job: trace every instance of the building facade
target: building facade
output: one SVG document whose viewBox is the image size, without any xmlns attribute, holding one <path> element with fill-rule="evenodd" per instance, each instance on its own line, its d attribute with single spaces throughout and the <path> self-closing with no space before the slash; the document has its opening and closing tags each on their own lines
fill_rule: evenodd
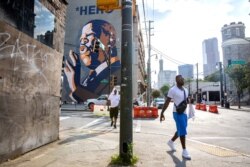
<svg viewBox="0 0 250 167">
<path fill-rule="evenodd" d="M 69 2 L 67 13 L 65 42 L 64 53 L 65 60 L 64 65 L 62 100 L 66 102 L 75 102 L 80 103 L 85 101 L 90 98 L 95 98 L 103 94 L 108 94 L 111 92 L 114 85 L 119 85 L 121 80 L 121 43 L 122 17 L 120 9 L 115 10 L 103 11 L 99 10 L 96 5 L 96 1 L 90 0 L 75 0 Z M 137 92 L 132 96 L 135 97 L 138 91 L 138 80 L 143 85 L 145 84 L 144 79 L 144 71 L 145 67 L 144 56 L 144 50 L 141 32 L 139 22 L 139 16 L 136 8 L 133 8 L 134 12 L 133 13 L 133 55 L 131 55 L 133 59 L 132 69 L 133 71 L 133 92 Z"/>
<path fill-rule="evenodd" d="M 193 77 L 193 73 L 194 69 L 193 71 L 194 68 L 192 64 L 186 64 L 178 66 L 178 71 L 179 75 L 182 75 L 184 79 L 192 79 Z"/>
<path fill-rule="evenodd" d="M 158 81 L 158 87 L 159 89 L 163 86 L 167 84 L 167 85 L 171 86 L 175 85 L 175 78 L 177 74 L 177 72 L 176 71 L 168 70 L 163 70 L 163 61 L 161 58 L 159 61 L 159 66 Z"/>
<path fill-rule="evenodd" d="M 56 0 L 52 1 L 44 0 L 9 0 L 0 2 L 0 71 L 0 163 L 16 157 L 41 146 L 59 139 L 59 129 L 61 72 L 63 56 L 64 31 L 67 2 L 64 0 Z"/>
<path fill-rule="evenodd" d="M 221 30 L 222 36 L 222 41 L 223 61 L 223 65 L 225 69 L 229 64 L 230 63 L 232 63 L 232 65 L 237 64 L 250 62 L 250 38 L 245 37 L 245 27 L 244 23 L 240 22 L 237 23 L 233 22 L 228 25 L 227 24 L 223 26 Z M 229 100 L 233 102 L 233 103 L 237 101 L 237 96 L 236 89 L 231 79 L 226 75 L 225 74 L 226 84 L 225 86 L 224 84 L 224 89 L 226 88 L 225 92 L 228 97 Z"/>
<path fill-rule="evenodd" d="M 135 6 L 135 10 L 133 16 L 133 25 L 134 23 L 133 33 L 137 35 L 133 35 L 134 45 L 134 49 L 135 53 L 133 57 L 133 73 L 134 75 L 132 76 L 133 86 L 133 98 L 140 98 L 137 100 L 144 101 L 146 100 L 146 93 L 145 95 L 146 90 L 146 86 L 145 79 L 146 73 L 145 68 L 146 70 L 145 63 L 145 51 L 143 37 L 142 31 L 140 23 L 140 17 L 139 13 L 138 6 Z"/>
<path fill-rule="evenodd" d="M 203 62 L 203 69 L 204 77 L 205 77 L 217 71 L 216 66 L 219 61 L 220 61 L 219 56 L 218 46 L 218 42 L 217 38 L 210 38 L 212 39 L 207 39 L 202 42 L 202 46 Z"/>
</svg>

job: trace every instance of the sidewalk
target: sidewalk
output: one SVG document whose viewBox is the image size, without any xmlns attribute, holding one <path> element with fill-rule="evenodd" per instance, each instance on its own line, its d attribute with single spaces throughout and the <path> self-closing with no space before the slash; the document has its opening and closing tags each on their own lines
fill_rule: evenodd
<svg viewBox="0 0 250 167">
<path fill-rule="evenodd" d="M 0 167 L 115 167 L 108 164 L 110 163 L 111 156 L 119 153 L 119 123 L 118 128 L 114 129 L 110 127 L 102 130 L 76 129 L 65 131 L 60 133 L 60 140 L 37 149 L 26 154 L 14 160 L 1 164 Z M 138 167 L 196 167 L 224 167 L 226 166 L 243 167 L 250 163 L 250 156 L 246 155 L 230 150 L 187 139 L 188 149 L 192 157 L 191 161 L 184 160 L 181 156 L 181 150 L 180 141 L 176 142 L 177 151 L 172 153 L 166 143 L 170 137 L 164 133 L 144 131 L 137 133 L 134 128 L 133 138 L 134 148 L 134 154 L 140 159 L 136 165 Z"/>
<path fill-rule="evenodd" d="M 241 106 L 240 110 L 238 107 L 239 106 L 230 106 L 230 109 L 235 110 L 242 111 L 246 111 L 250 112 L 250 106 Z"/>
</svg>

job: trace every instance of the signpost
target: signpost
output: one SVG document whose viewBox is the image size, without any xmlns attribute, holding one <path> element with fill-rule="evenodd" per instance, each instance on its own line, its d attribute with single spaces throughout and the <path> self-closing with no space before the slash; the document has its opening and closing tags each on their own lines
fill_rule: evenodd
<svg viewBox="0 0 250 167">
<path fill-rule="evenodd" d="M 232 60 L 231 63 L 232 65 L 236 65 L 237 64 L 242 65 L 246 64 L 245 60 Z"/>
</svg>

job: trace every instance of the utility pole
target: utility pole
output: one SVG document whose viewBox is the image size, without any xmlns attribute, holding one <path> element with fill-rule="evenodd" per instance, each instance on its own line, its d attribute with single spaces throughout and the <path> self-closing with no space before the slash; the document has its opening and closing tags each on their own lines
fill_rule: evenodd
<svg viewBox="0 0 250 167">
<path fill-rule="evenodd" d="M 125 161 L 126 161 L 130 160 L 133 155 L 133 149 L 132 144 L 133 140 L 132 119 L 132 91 L 133 93 L 132 86 L 132 59 L 133 55 L 132 48 L 132 35 L 133 31 L 132 8 L 132 0 L 123 0 L 122 3 L 122 41 L 121 64 L 121 98 L 120 109 L 121 107 L 120 114 L 120 145 L 119 154 L 121 158 Z"/>
<path fill-rule="evenodd" d="M 152 22 L 154 21 L 149 21 L 149 42 L 148 51 L 148 55 L 147 70 L 147 75 L 148 73 L 147 80 L 147 107 L 151 106 L 150 105 L 151 99 L 151 28 L 152 30 L 151 26 L 151 22 Z"/>
<path fill-rule="evenodd" d="M 223 85 L 223 81 L 222 66 L 222 62 L 219 62 L 220 77 L 220 91 L 221 103 L 221 107 L 224 107 L 224 98 Z"/>
<path fill-rule="evenodd" d="M 197 89 L 196 94 L 196 103 L 197 103 L 201 102 L 199 100 L 198 92 L 199 94 L 198 81 L 198 62 L 196 65 L 197 73 L 196 86 Z"/>
</svg>

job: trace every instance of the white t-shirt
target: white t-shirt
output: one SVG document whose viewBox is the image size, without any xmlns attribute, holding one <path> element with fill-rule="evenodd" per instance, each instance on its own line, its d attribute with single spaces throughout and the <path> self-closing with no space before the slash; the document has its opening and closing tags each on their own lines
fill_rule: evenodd
<svg viewBox="0 0 250 167">
<path fill-rule="evenodd" d="M 120 95 L 117 93 L 116 95 L 112 92 L 108 98 L 108 101 L 109 99 L 111 103 L 110 106 L 112 108 L 117 107 L 119 104 L 120 99 Z"/>
<path fill-rule="evenodd" d="M 179 105 L 184 99 L 184 91 L 182 90 L 177 87 L 178 86 L 174 86 L 171 88 L 170 89 L 168 93 L 168 97 L 170 97 L 176 105 Z M 183 87 L 184 90 L 185 90 L 186 98 L 188 97 L 188 93 L 187 89 Z M 176 112 L 176 108 L 174 104 L 173 112 Z M 185 111 L 186 113 L 186 110 Z"/>
</svg>

